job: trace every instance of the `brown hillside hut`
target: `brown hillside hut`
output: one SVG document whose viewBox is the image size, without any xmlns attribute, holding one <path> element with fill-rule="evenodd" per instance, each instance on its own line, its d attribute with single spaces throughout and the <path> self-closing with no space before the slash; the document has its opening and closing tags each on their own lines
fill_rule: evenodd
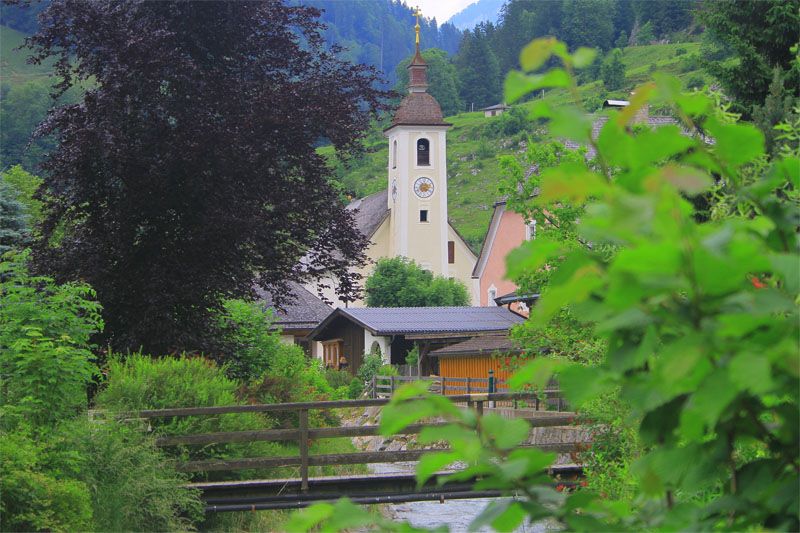
<svg viewBox="0 0 800 533">
<path fill-rule="evenodd" d="M 508 364 L 513 356 L 524 355 L 524 351 L 515 345 L 507 335 L 497 335 L 477 337 L 432 351 L 429 356 L 438 360 L 439 376 L 446 378 L 461 378 L 486 379 L 491 369 L 496 380 L 506 381 L 510 375 Z"/>
<path fill-rule="evenodd" d="M 420 369 L 422 375 L 438 374 L 438 359 L 427 356 L 431 351 L 475 337 L 506 334 L 511 327 L 524 321 L 524 317 L 502 307 L 401 307 L 397 308 L 340 308 L 335 310 L 307 336 L 308 340 L 322 343 L 323 349 L 321 357 L 326 367 L 343 368 L 355 373 L 363 362 L 363 354 L 380 351 L 385 363 L 403 365 L 408 352 L 417 344 L 420 349 Z"/>
</svg>

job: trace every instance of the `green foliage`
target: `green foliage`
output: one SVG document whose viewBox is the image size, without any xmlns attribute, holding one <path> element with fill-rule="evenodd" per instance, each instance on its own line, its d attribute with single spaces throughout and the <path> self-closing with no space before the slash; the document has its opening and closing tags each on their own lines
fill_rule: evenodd
<svg viewBox="0 0 800 533">
<path fill-rule="evenodd" d="M 708 33 L 721 47 L 732 52 L 736 61 L 720 61 L 710 57 L 705 64 L 706 69 L 721 82 L 726 92 L 735 102 L 735 110 L 749 117 L 754 105 L 762 105 L 770 91 L 770 85 L 774 78 L 774 69 L 778 69 L 779 75 L 783 80 L 788 93 L 795 97 L 800 96 L 800 64 L 796 60 L 797 52 L 790 49 L 800 41 L 797 29 L 800 25 L 800 4 L 795 0 L 788 1 L 776 0 L 741 0 L 737 1 L 704 2 L 700 13 L 700 19 L 705 25 Z"/>
<path fill-rule="evenodd" d="M 463 306 L 469 304 L 469 297 L 466 287 L 458 280 L 437 276 L 407 258 L 398 257 L 380 259 L 377 263 L 375 270 L 365 283 L 366 301 L 368 307 L 424 307 L 447 306 Z"/>
<path fill-rule="evenodd" d="M 647 45 L 652 43 L 655 39 L 652 23 L 648 21 L 640 28 L 636 34 L 636 45 Z"/>
<path fill-rule="evenodd" d="M 360 397 L 363 393 L 364 389 L 364 382 L 358 378 L 352 378 L 348 386 L 347 397 L 350 399 L 356 399 Z"/>
<path fill-rule="evenodd" d="M 44 444 L 24 432 L 20 431 L 15 433 L 0 432 L 0 528 L 4 531 L 76 531 L 92 529 L 92 499 L 89 487 L 84 483 L 75 479 L 66 478 L 59 472 L 48 468 Z"/>
<path fill-rule="evenodd" d="M 433 96 L 441 106 L 442 111 L 445 116 L 451 115 L 461 112 L 464 108 L 463 103 L 459 95 L 460 83 L 459 76 L 454 64 L 446 52 L 435 48 L 430 48 L 422 51 L 422 56 L 427 64 L 427 79 L 429 84 L 427 92 Z M 408 68 L 413 55 L 400 62 L 395 69 L 397 81 L 394 89 L 401 94 L 406 94 L 409 79 Z"/>
<path fill-rule="evenodd" d="M 523 109 L 517 106 L 510 109 L 486 123 L 483 129 L 486 136 L 491 138 L 508 137 L 527 131 L 530 126 L 530 124 Z M 491 149 L 482 135 L 478 145 L 477 155 L 482 158 L 487 158 L 495 155 L 496 151 Z"/>
<path fill-rule="evenodd" d="M 6 165 L 14 165 L 21 164 L 27 168 L 33 168 L 37 164 L 41 162 L 45 154 L 55 146 L 53 138 L 43 138 L 37 139 L 29 145 L 35 129 L 46 117 L 49 110 L 53 104 L 50 94 L 50 84 L 46 81 L 31 81 L 23 84 L 10 86 L 0 100 L 0 122 L 4 123 L 0 131 L 0 160 Z"/>
<path fill-rule="evenodd" d="M 786 90 L 780 69 L 776 68 L 773 72 L 773 79 L 763 105 L 754 105 L 753 110 L 753 120 L 765 136 L 766 148 L 768 153 L 775 153 L 779 151 L 782 143 L 777 139 L 781 132 L 775 129 L 778 124 L 786 123 L 797 117 L 792 114 L 793 109 L 800 104 L 800 98 L 793 97 L 790 90 Z"/>
<path fill-rule="evenodd" d="M 623 55 L 620 49 L 613 49 L 605 59 L 601 67 L 601 79 L 608 90 L 617 90 L 623 88 L 625 81 L 625 67 L 622 59 Z"/>
<path fill-rule="evenodd" d="M 627 450 L 601 436 L 599 451 L 610 451 L 619 468 L 610 467 L 611 478 L 598 481 L 615 490 L 605 496 L 587 488 L 568 495 L 550 489 L 545 471 L 554 456 L 517 446 L 528 436 L 526 422 L 485 416 L 478 422 L 474 413 L 457 408 L 444 397 L 427 394 L 423 383 L 399 389 L 381 419 L 382 432 L 388 435 L 427 417 L 443 417 L 453 424 L 420 435 L 420 442 L 447 441 L 453 451 L 432 453 L 419 462 L 418 481 L 459 460 L 468 466 L 455 477 L 481 476 L 480 488 L 495 488 L 518 497 L 490 507 L 473 523 L 513 531 L 526 517 L 535 521 L 550 516 L 568 530 L 796 530 L 800 528 L 798 463 L 800 374 L 797 363 L 800 286 L 798 224 L 800 160 L 792 154 L 765 159 L 763 135 L 753 125 L 740 124 L 715 108 L 714 98 L 701 93 L 681 94 L 679 80 L 665 76 L 638 88 L 629 107 L 610 117 L 594 141 L 579 127 L 563 135 L 573 141 L 590 142 L 598 155 L 581 168 L 570 161 L 543 172 L 540 195 L 529 200 L 544 209 L 561 204 L 583 206 L 583 213 L 574 225 L 578 237 L 592 246 L 570 247 L 555 239 L 541 239 L 508 260 L 517 272 L 552 269 L 530 321 L 545 325 L 565 307 L 606 342 L 604 357 L 595 367 L 541 357 L 524 366 L 511 380 L 512 386 L 544 385 L 555 372 L 571 404 L 592 414 L 592 403 L 619 397 L 619 408 L 602 409 L 597 422 L 634 430 L 638 440 Z M 698 214 L 688 199 L 707 192 L 713 184 L 712 173 L 728 183 L 738 209 L 729 216 L 710 220 Z M 679 127 L 631 128 L 635 113 L 646 103 L 669 105 L 691 132 L 704 131 L 716 141 L 709 145 L 700 135 L 684 136 Z M 558 114 L 546 107 L 540 111 L 557 127 Z M 628 464 L 636 483 L 621 482 Z M 552 46 L 544 57 L 565 52 Z"/>
<path fill-rule="evenodd" d="M 563 40 L 573 47 L 584 46 L 596 47 L 605 50 L 611 48 L 614 37 L 614 21 L 612 15 L 616 3 L 611 0 L 567 0 L 563 2 L 561 23 Z"/>
<path fill-rule="evenodd" d="M 43 181 L 40 178 L 27 172 L 21 165 L 16 165 L 0 173 L 0 182 L 5 182 L 16 192 L 18 201 L 24 205 L 26 214 L 29 218 L 32 225 L 42 220 L 42 203 L 34 197 L 34 195 Z"/>
<path fill-rule="evenodd" d="M 592 446 L 580 455 L 588 488 L 608 499 L 630 502 L 636 497 L 639 487 L 637 478 L 632 471 L 631 467 L 644 450 L 631 417 L 630 408 L 620 399 L 618 391 L 613 391 L 583 405 L 578 422 L 592 435 Z"/>
<path fill-rule="evenodd" d="M 4 427 L 13 426 L 21 416 L 35 426 L 53 426 L 59 419 L 71 417 L 87 408 L 86 387 L 97 374 L 89 338 L 103 328 L 99 305 L 94 299 L 94 291 L 86 285 L 74 283 L 57 284 L 50 278 L 28 274 L 28 253 L 6 254 L 0 262 L 0 370 Z"/>
<path fill-rule="evenodd" d="M 410 350 L 406 356 L 405 360 L 405 364 L 414 366 L 419 363 L 420 357 L 419 347 L 416 343 L 413 348 Z"/>
<path fill-rule="evenodd" d="M 49 446 L 54 449 L 66 450 L 53 459 L 56 471 L 68 472 L 70 476 L 91 488 L 93 514 L 92 529 L 96 531 L 177 531 L 191 529 L 193 523 L 203 518 L 203 507 L 197 491 L 185 487 L 188 477 L 176 472 L 173 464 L 155 444 L 154 438 L 145 434 L 140 427 L 130 426 L 115 421 L 93 422 L 86 419 L 79 419 L 61 426 Z"/>
<path fill-rule="evenodd" d="M 628 46 L 628 38 L 627 34 L 622 30 L 619 34 L 617 39 L 614 43 L 614 47 L 621 50 Z"/>
<path fill-rule="evenodd" d="M 499 103 L 501 97 L 500 82 L 501 77 L 499 64 L 491 45 L 487 27 L 478 25 L 473 31 L 465 30 L 455 62 L 461 85 L 460 94 L 462 100 L 470 110 L 473 106 L 478 109 Z"/>
<path fill-rule="evenodd" d="M 362 363 L 357 372 L 357 377 L 363 382 L 370 382 L 374 376 L 379 375 L 384 365 L 382 357 L 378 354 L 365 354 Z"/>
<path fill-rule="evenodd" d="M 21 249 L 29 240 L 30 233 L 28 225 L 28 218 L 23 206 L 18 200 L 16 191 L 0 179 L 0 255 L 13 249 Z"/>
<path fill-rule="evenodd" d="M 219 318 L 221 331 L 225 335 L 228 354 L 224 360 L 225 373 L 233 380 L 248 381 L 261 378 L 286 346 L 280 341 L 280 332 L 271 328 L 274 318 L 271 311 L 265 310 L 256 303 L 239 300 L 229 300 L 223 303 L 223 313 Z"/>
<path fill-rule="evenodd" d="M 97 395 L 96 402 L 98 408 L 105 409 L 112 413 L 178 407 L 223 406 L 240 404 L 238 394 L 239 384 L 227 378 L 222 370 L 212 361 L 199 357 L 167 357 L 159 359 L 140 354 L 133 354 L 124 358 L 114 357 L 109 360 L 106 387 Z M 153 419 L 150 423 L 157 434 L 185 434 L 260 429 L 274 427 L 274 421 L 257 413 L 225 414 L 214 417 L 177 417 L 165 419 Z M 281 447 L 274 443 L 259 443 L 210 445 L 198 448 L 180 446 L 168 448 L 169 454 L 184 460 L 195 460 L 280 454 Z"/>
<path fill-rule="evenodd" d="M 326 380 L 331 387 L 331 388 L 336 389 L 349 386 L 350 382 L 353 378 L 352 374 L 345 370 L 339 370 L 332 368 L 325 369 L 325 376 Z"/>
</svg>

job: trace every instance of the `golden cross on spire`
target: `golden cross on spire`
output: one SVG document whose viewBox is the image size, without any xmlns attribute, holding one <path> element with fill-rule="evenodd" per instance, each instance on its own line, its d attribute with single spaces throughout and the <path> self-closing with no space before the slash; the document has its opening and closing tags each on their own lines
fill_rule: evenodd
<svg viewBox="0 0 800 533">
<path fill-rule="evenodd" d="M 420 41 L 420 26 L 419 21 L 422 13 L 419 7 L 417 6 L 413 14 L 416 18 L 416 22 L 415 29 L 416 35 L 415 42 L 418 48 Z"/>
</svg>

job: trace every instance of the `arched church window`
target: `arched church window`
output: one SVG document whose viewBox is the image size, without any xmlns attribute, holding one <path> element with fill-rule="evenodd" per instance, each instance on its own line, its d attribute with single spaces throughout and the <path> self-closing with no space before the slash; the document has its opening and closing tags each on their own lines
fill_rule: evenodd
<svg viewBox="0 0 800 533">
<path fill-rule="evenodd" d="M 419 139 L 417 142 L 417 166 L 430 166 L 430 144 L 428 139 Z"/>
<path fill-rule="evenodd" d="M 395 140 L 393 141 L 392 154 L 392 167 L 394 170 L 397 166 L 397 141 Z"/>
</svg>

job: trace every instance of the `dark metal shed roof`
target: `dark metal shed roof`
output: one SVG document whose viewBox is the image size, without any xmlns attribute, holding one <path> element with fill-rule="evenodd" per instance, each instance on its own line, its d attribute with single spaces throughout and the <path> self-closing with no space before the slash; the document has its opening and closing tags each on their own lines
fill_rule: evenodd
<svg viewBox="0 0 800 533">
<path fill-rule="evenodd" d="M 376 335 L 434 334 L 439 333 L 468 333 L 505 332 L 513 326 L 524 321 L 524 317 L 502 307 L 400 307 L 398 308 L 339 308 L 332 312 L 308 337 L 312 339 L 322 332 L 329 323 L 338 317 L 343 317 L 352 321 Z"/>
<path fill-rule="evenodd" d="M 524 352 L 506 335 L 494 335 L 477 337 L 455 344 L 438 349 L 430 352 L 429 356 L 436 357 L 466 356 L 475 355 L 490 355 L 495 353 L 508 354 L 516 354 Z"/>
</svg>

